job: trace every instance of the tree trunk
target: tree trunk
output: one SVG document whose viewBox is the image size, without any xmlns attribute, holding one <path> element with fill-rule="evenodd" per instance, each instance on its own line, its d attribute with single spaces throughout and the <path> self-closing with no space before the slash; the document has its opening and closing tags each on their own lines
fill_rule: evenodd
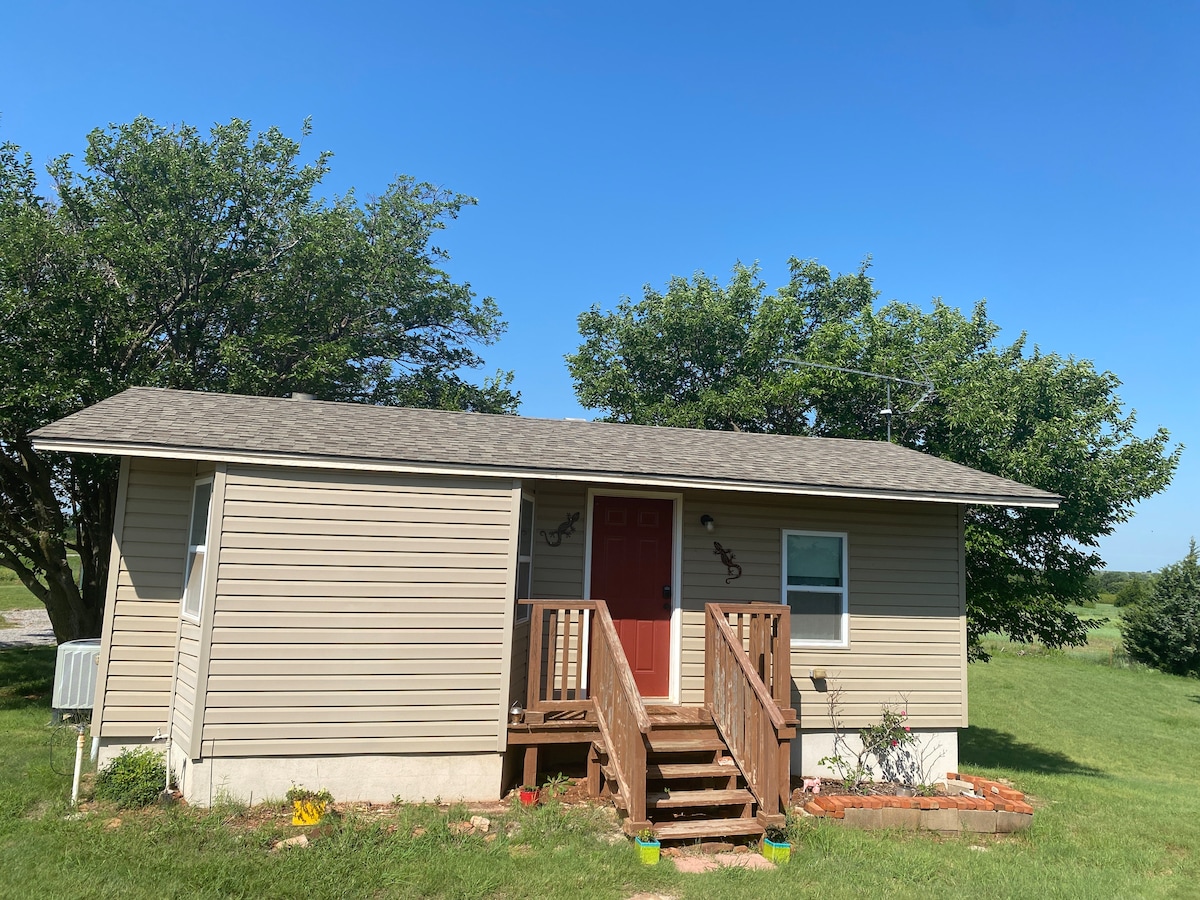
<svg viewBox="0 0 1200 900">
<path fill-rule="evenodd" d="M 25 434 L 18 434 L 5 441 L 7 452 L 0 461 L 0 500 L 8 507 L 0 512 L 0 564 L 12 569 L 30 592 L 46 606 L 57 642 L 101 636 L 116 493 L 116 468 L 111 459 L 35 453 Z M 68 546 L 74 546 L 80 553 L 81 574 L 78 582 L 68 560 Z M 68 522 L 62 498 L 72 494 L 77 504 L 73 523 Z M 67 534 L 70 523 L 75 526 L 76 540 L 68 545 Z"/>
</svg>

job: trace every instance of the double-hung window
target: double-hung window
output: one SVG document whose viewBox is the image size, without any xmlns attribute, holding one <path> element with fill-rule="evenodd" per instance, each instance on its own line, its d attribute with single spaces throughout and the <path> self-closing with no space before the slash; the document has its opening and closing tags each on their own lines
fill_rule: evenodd
<svg viewBox="0 0 1200 900">
<path fill-rule="evenodd" d="M 534 512 L 534 502 L 531 496 L 522 495 L 521 500 L 518 540 L 518 550 L 516 576 L 515 597 L 517 601 L 530 599 L 532 592 L 532 559 Z M 531 613 L 529 605 L 517 604 L 516 611 L 516 622 L 523 622 L 529 619 Z"/>
<path fill-rule="evenodd" d="M 191 621 L 199 621 L 204 589 L 204 573 L 207 548 L 213 481 L 212 477 L 198 480 L 194 486 L 189 527 L 182 610 L 183 616 Z"/>
<path fill-rule="evenodd" d="M 838 533 L 784 530 L 783 535 L 783 602 L 790 606 L 791 638 L 793 646 L 846 647 L 848 641 L 847 534 Z"/>
</svg>

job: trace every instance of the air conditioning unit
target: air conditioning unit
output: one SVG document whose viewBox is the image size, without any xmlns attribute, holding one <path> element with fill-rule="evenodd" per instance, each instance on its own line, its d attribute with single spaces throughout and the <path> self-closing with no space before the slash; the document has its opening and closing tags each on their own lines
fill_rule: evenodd
<svg viewBox="0 0 1200 900">
<path fill-rule="evenodd" d="M 99 638 L 66 642 L 58 646 L 52 701 L 52 706 L 55 712 L 74 710 L 92 710 L 94 703 L 100 643 Z"/>
</svg>

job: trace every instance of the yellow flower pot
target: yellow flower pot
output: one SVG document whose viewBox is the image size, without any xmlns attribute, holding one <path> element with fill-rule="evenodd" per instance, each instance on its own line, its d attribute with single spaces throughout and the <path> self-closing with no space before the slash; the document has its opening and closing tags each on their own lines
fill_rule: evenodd
<svg viewBox="0 0 1200 900">
<path fill-rule="evenodd" d="M 293 805 L 293 813 L 292 824 L 298 826 L 317 825 L 325 813 L 327 804 L 323 801 L 294 800 Z"/>
</svg>

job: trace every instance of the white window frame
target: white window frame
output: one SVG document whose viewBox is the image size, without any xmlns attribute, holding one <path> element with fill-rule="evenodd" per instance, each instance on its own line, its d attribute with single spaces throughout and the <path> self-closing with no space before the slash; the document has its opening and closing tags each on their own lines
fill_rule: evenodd
<svg viewBox="0 0 1200 900">
<path fill-rule="evenodd" d="M 204 574 L 207 567 L 207 551 L 213 526 L 212 517 L 215 478 L 210 475 L 194 480 L 187 527 L 187 552 L 185 556 L 184 584 L 181 600 L 181 617 L 188 621 L 199 625 L 203 607 L 205 579 Z M 191 532 L 196 512 L 196 499 L 199 488 L 206 483 L 209 484 L 208 507 L 202 544 L 193 544 Z M 198 574 L 198 583 L 192 583 L 192 573 L 199 562 Z"/>
<path fill-rule="evenodd" d="M 781 602 L 787 606 L 789 590 L 802 590 L 808 593 L 827 593 L 841 595 L 840 625 L 841 638 L 834 640 L 791 638 L 791 646 L 799 648 L 847 648 L 849 644 L 849 625 L 848 602 L 849 593 L 848 572 L 849 542 L 848 533 L 794 529 L 782 530 L 781 545 L 781 579 L 782 585 Z M 797 585 L 788 586 L 788 540 L 789 536 L 814 537 L 832 537 L 840 539 L 842 544 L 841 563 L 841 586 Z"/>
<path fill-rule="evenodd" d="M 535 496 L 531 493 L 522 492 L 520 499 L 520 509 L 518 513 L 517 546 L 517 562 L 515 570 L 514 599 L 516 604 L 515 623 L 523 623 L 529 621 L 532 607 L 519 601 L 532 598 L 534 537 L 536 533 L 536 505 Z M 524 504 L 529 502 L 530 516 L 530 530 L 528 538 L 529 554 L 522 554 L 522 537 L 521 524 L 524 520 Z M 522 564 L 528 565 L 524 595 L 522 597 L 521 573 Z"/>
</svg>

